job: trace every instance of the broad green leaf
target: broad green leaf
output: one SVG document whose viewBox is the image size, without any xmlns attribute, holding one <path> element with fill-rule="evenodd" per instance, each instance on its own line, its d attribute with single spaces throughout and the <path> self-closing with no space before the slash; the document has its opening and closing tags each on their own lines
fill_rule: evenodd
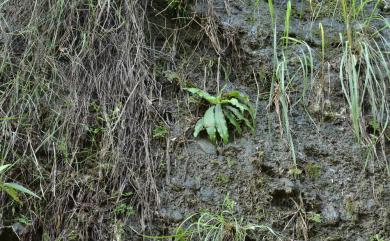
<svg viewBox="0 0 390 241">
<path fill-rule="evenodd" d="M 226 95 L 226 96 L 231 97 L 233 97 L 239 100 L 247 105 L 249 105 L 250 101 L 249 103 L 249 97 L 236 90 L 235 90 L 228 92 Z"/>
<path fill-rule="evenodd" d="M 236 108 L 232 106 L 227 105 L 226 107 L 225 105 L 225 108 L 231 111 L 236 117 L 239 121 L 244 121 L 245 125 L 249 127 L 252 131 L 254 131 L 254 127 L 250 121 Z"/>
<path fill-rule="evenodd" d="M 224 109 L 224 113 L 225 115 L 228 119 L 231 124 L 235 127 L 239 134 L 243 133 L 242 132 L 240 125 L 237 121 L 234 115 L 228 110 Z"/>
<path fill-rule="evenodd" d="M 244 116 L 238 109 L 232 106 L 228 105 L 227 105 L 223 107 L 231 111 L 236 117 L 239 121 L 243 121 L 245 117 Z"/>
<path fill-rule="evenodd" d="M 249 109 L 248 111 L 252 119 L 252 122 L 255 123 L 256 119 L 256 112 L 254 108 L 253 108 L 251 104 L 248 104 L 248 109 Z"/>
<path fill-rule="evenodd" d="M 39 199 L 40 199 L 40 197 L 30 190 L 26 188 L 19 184 L 15 183 L 3 183 L 3 185 L 5 188 L 14 189 L 14 190 L 22 192 L 30 195 Z"/>
<path fill-rule="evenodd" d="M 255 130 L 253 122 L 252 122 L 246 118 L 244 116 L 244 122 L 246 125 L 246 126 L 250 128 L 253 133 Z"/>
<path fill-rule="evenodd" d="M 15 189 L 9 188 L 4 185 L 3 187 L 2 185 L 2 189 L 15 201 L 19 203 L 20 203 L 20 200 L 18 195 Z"/>
<path fill-rule="evenodd" d="M 203 124 L 206 129 L 206 130 L 211 141 L 214 143 L 216 142 L 216 136 L 215 117 L 215 113 L 214 115 L 215 106 L 211 106 L 206 112 L 203 118 Z"/>
<path fill-rule="evenodd" d="M 198 120 L 195 127 L 194 134 L 193 133 L 194 137 L 197 137 L 201 130 L 202 131 L 204 128 L 204 122 L 203 118 L 202 118 Z"/>
<path fill-rule="evenodd" d="M 241 102 L 245 104 L 247 108 L 246 110 L 248 111 L 252 118 L 254 123 L 255 117 L 255 110 L 251 104 L 247 95 L 245 95 L 238 91 L 235 90 L 228 93 L 227 94 L 228 97 L 233 97 L 237 99 Z"/>
<path fill-rule="evenodd" d="M 227 102 L 228 103 L 229 103 L 234 106 L 240 109 L 241 113 L 244 113 L 245 110 L 249 111 L 249 109 L 246 105 L 239 102 L 236 98 L 231 98 L 233 99 L 227 100 L 226 102 L 224 100 L 224 104 L 225 103 Z"/>
<path fill-rule="evenodd" d="M 7 169 L 7 168 L 11 166 L 10 164 L 5 164 L 7 165 L 1 165 L 0 168 L 0 173 L 1 173 Z"/>
<path fill-rule="evenodd" d="M 228 142 L 229 136 L 227 126 L 227 124 L 223 113 L 221 104 L 217 104 L 215 108 L 215 118 L 216 126 L 217 130 L 223 141 L 226 145 Z"/>
<path fill-rule="evenodd" d="M 193 94 L 195 94 L 202 98 L 203 98 L 207 101 L 212 104 L 217 104 L 218 102 L 218 98 L 213 96 L 212 96 L 206 92 L 200 89 L 196 88 L 184 88 L 184 90 L 186 90 Z"/>
</svg>

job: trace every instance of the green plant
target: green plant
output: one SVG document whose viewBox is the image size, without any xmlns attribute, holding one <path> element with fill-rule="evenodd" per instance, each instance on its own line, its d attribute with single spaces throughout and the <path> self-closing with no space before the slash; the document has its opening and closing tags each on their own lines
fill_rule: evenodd
<svg viewBox="0 0 390 241">
<path fill-rule="evenodd" d="M 192 215 L 185 219 L 176 229 L 175 233 L 172 237 L 178 240 L 191 240 L 214 241 L 227 240 L 238 241 L 242 241 L 246 240 L 249 231 L 261 230 L 265 230 L 271 233 L 272 235 L 277 236 L 277 235 L 269 226 L 255 224 L 245 223 L 243 219 L 237 217 L 235 213 L 236 203 L 227 195 L 224 202 L 223 207 L 222 205 L 223 210 L 217 213 L 211 212 L 206 210 Z"/>
<path fill-rule="evenodd" d="M 314 163 L 308 163 L 305 167 L 305 172 L 308 177 L 312 178 L 316 178 L 320 176 L 321 174 L 321 165 Z"/>
<path fill-rule="evenodd" d="M 11 182 L 13 183 L 6 182 L 2 182 L 4 181 L 0 180 L 0 190 L 2 190 L 6 192 L 13 200 L 19 203 L 21 203 L 18 193 L 19 192 L 27 194 L 39 199 L 40 199 L 40 197 L 30 190 L 21 185 L 17 183 Z M 4 175 L 3 174 L 11 165 L 9 164 L 5 164 L 7 165 L 1 165 L 0 168 L 0 175 Z"/>
<path fill-rule="evenodd" d="M 381 1 L 377 0 L 369 1 L 370 0 L 354 1 L 341 0 L 341 11 L 346 31 L 346 38 L 344 41 L 344 35 L 340 33 L 340 40 L 343 45 L 343 51 L 340 63 L 340 81 L 350 112 L 352 127 L 356 141 L 364 146 L 367 151 L 366 159 L 364 163 L 364 168 L 366 168 L 369 162 L 378 158 L 376 151 L 379 145 L 383 145 L 385 138 L 385 131 L 388 126 L 390 109 L 389 108 L 389 98 L 388 91 L 390 84 L 388 77 L 390 73 L 388 65 L 389 61 L 390 45 L 387 39 L 383 34 L 384 31 L 388 31 L 390 26 L 387 19 L 383 18 L 378 11 L 379 6 Z M 386 164 L 387 171 L 390 176 L 390 169 L 388 164 Z M 373 7 L 367 7 L 369 3 Z M 374 20 L 376 24 L 371 24 Z"/>
<path fill-rule="evenodd" d="M 210 140 L 216 144 L 217 132 L 225 144 L 227 143 L 229 139 L 228 124 L 225 118 L 226 117 L 231 125 L 234 126 L 238 133 L 242 133 L 241 125 L 244 124 L 254 132 L 255 126 L 255 109 L 250 105 L 249 97 L 238 91 L 231 91 L 224 94 L 222 90 L 218 96 L 212 96 L 208 93 L 197 88 L 183 88 L 186 90 L 206 100 L 212 106 L 207 109 L 204 115 L 196 124 L 194 132 L 194 137 L 197 137 L 202 130 L 206 130 Z"/>
<path fill-rule="evenodd" d="M 347 39 L 351 47 L 354 43 L 354 36 L 355 38 L 357 32 L 353 28 L 354 23 L 359 19 L 358 17 L 363 13 L 369 3 L 373 2 L 373 0 L 363 0 L 359 1 L 355 0 L 348 1 L 350 0 L 341 0 L 341 10 L 344 23 L 346 30 Z M 375 0 L 376 3 L 373 9 L 370 10 L 371 12 L 370 16 L 364 18 L 363 25 L 364 26 L 369 26 L 370 23 L 375 16 L 376 12 L 381 1 L 382 0 Z"/>
<path fill-rule="evenodd" d="M 289 35 L 290 24 L 291 10 L 291 2 L 292 1 L 288 0 L 287 5 L 287 7 L 285 19 L 285 26 L 284 26 L 285 28 L 284 33 L 285 47 L 289 46 L 288 45 Z"/>
<path fill-rule="evenodd" d="M 312 222 L 317 223 L 322 223 L 322 218 L 321 214 L 310 212 L 309 212 L 307 216 L 307 219 Z"/>
<path fill-rule="evenodd" d="M 135 213 L 135 212 L 132 206 L 127 205 L 129 204 L 122 203 L 118 205 L 114 208 L 114 214 L 118 215 L 131 216 Z"/>
<path fill-rule="evenodd" d="M 291 12 L 291 1 L 287 1 L 287 8 L 285 16 L 285 20 L 284 33 L 282 38 L 285 48 L 279 48 L 278 44 L 278 40 L 274 5 L 272 0 L 268 0 L 269 11 L 272 19 L 273 28 L 273 73 L 269 95 L 269 102 L 268 106 L 274 105 L 276 111 L 279 119 L 281 135 L 285 133 L 290 149 L 294 165 L 295 166 L 288 171 L 295 176 L 299 175 L 302 171 L 297 168 L 297 163 L 294 144 L 290 129 L 289 118 L 289 86 L 295 79 L 299 78 L 303 80 L 303 84 L 302 99 L 305 100 L 306 92 L 309 88 L 313 79 L 313 59 L 310 46 L 304 41 L 294 38 L 289 37 L 290 20 Z M 295 44 L 303 46 L 300 50 L 301 54 L 296 54 L 296 58 L 286 58 L 285 50 L 288 48 L 289 41 Z M 289 67 L 291 63 L 296 63 L 300 63 L 300 67 L 292 72 L 291 73 Z"/>
<path fill-rule="evenodd" d="M 164 10 L 168 9 L 172 10 L 172 11 L 177 13 L 177 15 L 183 18 L 189 15 L 190 8 L 186 2 L 187 1 L 179 0 L 166 0 L 166 4 L 167 4 L 166 8 Z"/>
<path fill-rule="evenodd" d="M 230 180 L 229 176 L 228 176 L 224 174 L 220 174 L 216 176 L 216 181 L 221 184 L 224 185 L 228 184 Z"/>
<path fill-rule="evenodd" d="M 273 2 L 273 0 L 268 0 L 268 4 L 271 18 L 272 21 L 272 25 L 275 26 L 275 12 Z"/>
<path fill-rule="evenodd" d="M 166 127 L 164 123 L 159 123 L 153 130 L 153 138 L 158 139 L 164 139 L 168 136 L 169 132 L 168 128 Z"/>
<path fill-rule="evenodd" d="M 32 220 L 28 217 L 22 214 L 21 213 L 20 217 L 17 218 L 17 222 L 18 222 L 24 225 L 29 226 L 27 225 L 32 225 Z"/>
<path fill-rule="evenodd" d="M 385 240 L 381 235 L 377 234 L 375 235 L 370 238 L 370 241 L 385 241 Z"/>
</svg>

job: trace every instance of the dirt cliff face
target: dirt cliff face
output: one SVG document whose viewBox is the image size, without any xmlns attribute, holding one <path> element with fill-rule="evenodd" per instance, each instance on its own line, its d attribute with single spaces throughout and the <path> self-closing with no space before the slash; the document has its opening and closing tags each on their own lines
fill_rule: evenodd
<svg viewBox="0 0 390 241">
<path fill-rule="evenodd" d="M 172 63 L 165 65 L 166 71 L 182 80 L 215 93 L 218 57 L 221 56 L 220 72 L 222 77 L 220 85 L 230 89 L 237 89 L 249 95 L 253 103 L 257 102 L 256 132 L 252 134 L 235 135 L 227 145 L 210 143 L 205 136 L 194 139 L 191 134 L 194 121 L 205 110 L 187 101 L 189 96 L 180 94 L 166 98 L 165 106 L 169 117 L 170 143 L 162 148 L 167 152 L 163 159 L 169 158 L 169 176 L 164 176 L 159 183 L 161 207 L 156 213 L 156 227 L 164 234 L 172 233 L 173 229 L 192 213 L 202 210 L 220 210 L 227 194 L 236 202 L 235 214 L 249 222 L 268 225 L 277 232 L 282 240 L 371 240 L 377 237 L 389 238 L 390 190 L 386 159 L 389 151 L 387 143 L 377 161 L 367 161 L 367 149 L 356 142 L 352 128 L 348 108 L 339 79 L 339 70 L 342 48 L 338 34 L 343 31 L 343 22 L 331 15 L 333 7 L 324 4 L 325 11 L 313 19 L 306 10 L 298 11 L 306 2 L 296 2 L 290 22 L 290 37 L 301 41 L 290 45 L 285 52 L 292 72 L 299 70 L 300 66 L 298 55 L 309 48 L 313 56 L 313 77 L 305 99 L 302 96 L 303 83 L 301 78 L 295 78 L 289 85 L 289 125 L 294 143 L 297 166 L 293 162 L 291 149 L 277 111 L 268 97 L 273 74 L 274 30 L 267 3 L 262 1 L 256 6 L 248 1 L 215 1 L 211 3 L 199 3 L 193 7 L 199 17 L 196 21 L 206 33 L 198 36 L 197 24 L 175 33 L 175 42 L 167 40 L 167 46 L 179 46 Z M 283 36 L 286 10 L 286 3 L 276 1 L 275 6 L 277 38 Z M 321 35 L 318 27 L 320 22 L 326 32 L 326 72 L 321 78 Z M 248 240 L 272 240 L 277 238 L 271 234 L 253 232 L 248 235 Z M 162 74 L 161 81 L 173 81 Z M 322 98 L 321 107 L 316 107 L 318 98 Z M 192 114 L 188 119 L 188 109 Z M 161 170 L 165 172 L 165 165 Z"/>
</svg>

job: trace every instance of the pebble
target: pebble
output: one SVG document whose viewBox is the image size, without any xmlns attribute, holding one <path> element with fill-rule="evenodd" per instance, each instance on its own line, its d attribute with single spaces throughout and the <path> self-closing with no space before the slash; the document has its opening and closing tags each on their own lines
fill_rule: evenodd
<svg viewBox="0 0 390 241">
<path fill-rule="evenodd" d="M 323 219 L 325 224 L 332 225 L 334 225 L 338 223 L 340 219 L 340 215 L 338 211 L 333 205 L 329 204 L 327 204 L 321 211 Z"/>
<path fill-rule="evenodd" d="M 187 180 L 183 183 L 184 187 L 188 189 L 193 190 L 195 191 L 200 189 L 200 182 L 196 180 L 193 178 L 187 178 Z"/>
<path fill-rule="evenodd" d="M 204 202 L 212 202 L 214 198 L 215 194 L 214 196 L 215 191 L 208 187 L 202 187 L 199 194 L 200 194 L 200 199 Z"/>
<path fill-rule="evenodd" d="M 173 222 L 179 222 L 183 220 L 183 215 L 178 210 L 174 210 L 170 208 L 166 209 L 167 208 L 162 208 L 160 211 L 160 215 L 164 218 L 165 218 Z"/>
</svg>

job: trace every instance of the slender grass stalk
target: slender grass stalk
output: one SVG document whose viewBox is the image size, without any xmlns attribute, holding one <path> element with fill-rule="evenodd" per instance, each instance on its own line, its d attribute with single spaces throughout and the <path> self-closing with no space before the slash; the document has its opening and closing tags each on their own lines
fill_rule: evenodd
<svg viewBox="0 0 390 241">
<path fill-rule="evenodd" d="M 359 70 L 357 70 L 358 61 L 355 55 L 352 54 L 349 44 L 347 41 L 344 48 L 344 52 L 340 64 L 340 77 L 342 88 L 348 103 L 350 110 L 351 110 L 352 124 L 356 139 L 359 143 L 361 140 L 361 131 L 360 127 L 361 113 L 361 104 L 359 82 Z M 344 83 L 345 78 L 348 85 L 347 88 Z"/>
<path fill-rule="evenodd" d="M 282 62 L 280 62 L 276 71 L 278 76 L 280 92 L 280 101 L 282 108 L 282 118 L 284 127 L 292 156 L 293 162 L 295 167 L 297 166 L 297 162 L 296 157 L 294 143 L 291 135 L 290 128 L 288 112 L 288 105 L 286 87 L 286 82 L 285 82 L 288 75 L 288 72 L 287 61 L 283 53 L 283 58 Z"/>
<path fill-rule="evenodd" d="M 275 12 L 273 2 L 273 0 L 268 0 L 269 10 L 271 17 L 272 22 L 272 26 L 276 25 L 275 24 Z"/>
<path fill-rule="evenodd" d="M 285 19 L 285 27 L 284 31 L 285 43 L 285 47 L 289 46 L 288 45 L 288 41 L 290 25 L 291 9 L 291 1 L 289 0 L 287 3 L 287 7 Z"/>
<path fill-rule="evenodd" d="M 325 55 L 325 40 L 324 29 L 322 23 L 319 23 L 319 27 L 321 35 L 321 56 L 322 64 L 324 63 Z"/>
<path fill-rule="evenodd" d="M 348 7 L 348 0 L 341 0 L 342 12 L 343 17 L 345 26 L 346 28 L 347 35 L 347 39 L 349 43 L 349 46 L 352 46 L 353 44 L 352 39 L 353 41 L 352 35 L 352 31 L 350 25 L 350 13 L 351 9 L 349 5 Z"/>
</svg>

